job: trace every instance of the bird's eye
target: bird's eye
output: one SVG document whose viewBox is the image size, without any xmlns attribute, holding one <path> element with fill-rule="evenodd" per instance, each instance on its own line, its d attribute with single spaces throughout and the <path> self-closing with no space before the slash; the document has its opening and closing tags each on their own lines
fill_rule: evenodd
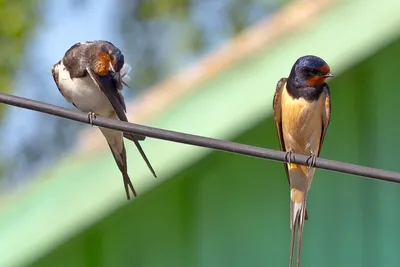
<svg viewBox="0 0 400 267">
<path fill-rule="evenodd" d="M 312 75 L 317 75 L 320 73 L 316 70 L 311 70 L 310 73 Z"/>
</svg>

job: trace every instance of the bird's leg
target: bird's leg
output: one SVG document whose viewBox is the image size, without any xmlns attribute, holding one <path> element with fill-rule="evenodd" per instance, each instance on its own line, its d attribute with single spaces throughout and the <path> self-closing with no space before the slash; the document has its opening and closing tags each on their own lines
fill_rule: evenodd
<svg viewBox="0 0 400 267">
<path fill-rule="evenodd" d="M 316 161 L 317 157 L 313 151 L 311 151 L 311 155 L 310 156 L 307 160 L 308 166 L 308 172 L 313 168 L 315 167 L 316 163 Z"/>
<path fill-rule="evenodd" d="M 296 159 L 294 157 L 293 150 L 291 149 L 289 150 L 288 150 L 285 156 L 285 159 L 290 165 L 292 161 Z"/>
<path fill-rule="evenodd" d="M 95 118 L 96 120 L 96 114 L 94 112 L 90 111 L 87 116 L 88 116 L 89 124 L 90 122 L 91 126 L 93 126 L 93 122 Z"/>
</svg>

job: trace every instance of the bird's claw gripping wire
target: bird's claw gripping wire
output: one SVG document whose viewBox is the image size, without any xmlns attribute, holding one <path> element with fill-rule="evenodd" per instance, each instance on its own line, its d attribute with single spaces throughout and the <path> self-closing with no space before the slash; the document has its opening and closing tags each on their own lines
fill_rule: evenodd
<svg viewBox="0 0 400 267">
<path fill-rule="evenodd" d="M 317 156 L 313 153 L 311 153 L 311 154 L 307 160 L 308 170 L 309 171 L 316 166 L 316 162 Z"/>
<path fill-rule="evenodd" d="M 93 122 L 96 118 L 96 114 L 91 111 L 90 111 L 87 116 L 88 116 L 89 124 L 90 122 L 91 126 L 93 126 Z"/>
<path fill-rule="evenodd" d="M 285 156 L 285 160 L 290 164 L 291 164 L 291 162 L 295 160 L 293 151 L 291 150 L 287 151 L 287 152 Z"/>
</svg>

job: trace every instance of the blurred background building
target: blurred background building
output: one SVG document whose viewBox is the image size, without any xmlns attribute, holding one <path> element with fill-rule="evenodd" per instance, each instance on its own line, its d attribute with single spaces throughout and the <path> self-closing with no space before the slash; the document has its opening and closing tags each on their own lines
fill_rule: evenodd
<svg viewBox="0 0 400 267">
<path fill-rule="evenodd" d="M 0 2 L 0 49 L 0 91 L 73 108 L 62 98 L 54 83 L 50 70 L 72 44 L 79 41 L 102 39 L 110 40 L 121 49 L 133 67 L 131 89 L 125 89 L 130 120 L 137 123 L 258 146 L 279 149 L 272 114 L 272 100 L 277 80 L 287 76 L 296 59 L 307 54 L 317 55 L 326 60 L 337 77 L 329 81 L 332 97 L 332 118 L 321 157 L 397 171 L 400 129 L 397 116 L 400 87 L 397 82 L 400 53 L 400 1 L 326 0 L 166 0 L 159 1 L 95 0 L 26 1 L 16 0 Z M 98 267 L 133 266 L 143 267 L 192 266 L 200 267 L 287 266 L 289 254 L 289 190 L 283 166 L 279 163 L 147 138 L 143 145 L 159 177 L 154 180 L 132 144 L 126 142 L 130 175 L 140 197 L 132 201 L 126 201 L 120 174 L 104 140 L 97 130 L 86 125 L 26 110 L 0 105 L 1 128 L 0 267 L 23 266 L 94 266 Z M 310 219 L 305 225 L 302 258 L 303 266 L 399 266 L 398 254 L 400 185 L 364 179 L 349 175 L 317 170 L 309 197 L 308 206 Z"/>
</svg>

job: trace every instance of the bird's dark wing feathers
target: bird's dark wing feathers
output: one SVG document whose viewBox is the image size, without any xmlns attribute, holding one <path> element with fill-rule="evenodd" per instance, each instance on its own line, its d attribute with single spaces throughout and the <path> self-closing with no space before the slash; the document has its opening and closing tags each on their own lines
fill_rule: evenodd
<svg viewBox="0 0 400 267">
<path fill-rule="evenodd" d="M 281 96 L 282 92 L 287 80 L 286 78 L 281 78 L 278 82 L 277 84 L 275 93 L 273 101 L 273 105 L 274 117 L 276 124 L 277 133 L 281 150 L 286 152 L 283 136 L 282 128 L 281 107 Z M 288 179 L 289 185 L 290 183 L 289 174 L 287 165 L 285 162 L 284 166 L 285 170 Z"/>
<path fill-rule="evenodd" d="M 124 101 L 121 98 L 117 89 L 114 84 L 110 75 L 101 76 L 96 74 L 92 69 L 88 68 L 85 68 L 92 79 L 103 92 L 106 95 L 118 117 L 121 121 L 128 121 L 125 112 L 126 110 Z"/>
<path fill-rule="evenodd" d="M 87 67 L 87 71 L 91 78 L 107 97 L 110 103 L 118 117 L 122 121 L 128 121 L 126 114 L 125 115 L 126 110 L 126 106 L 122 95 L 118 91 L 114 84 L 110 75 L 101 76 L 96 74 L 94 71 Z M 124 137 L 132 141 L 133 139 L 140 140 L 145 140 L 145 136 L 128 134 L 124 132 Z"/>
<path fill-rule="evenodd" d="M 87 71 L 91 78 L 104 93 L 107 97 L 119 119 L 122 121 L 128 121 L 127 117 L 125 113 L 125 105 L 124 100 L 122 96 L 118 91 L 113 81 L 111 76 L 109 74 L 104 76 L 97 75 L 92 69 L 88 68 L 87 67 Z M 153 168 L 150 163 L 141 146 L 138 140 L 144 140 L 145 138 L 144 136 L 131 134 L 127 133 L 124 133 L 124 137 L 134 142 L 142 157 L 146 163 L 148 167 L 154 176 L 157 177 Z"/>
<path fill-rule="evenodd" d="M 324 111 L 322 121 L 322 132 L 321 136 L 319 149 L 317 157 L 318 155 L 319 157 L 321 150 L 328 127 L 330 122 L 331 112 L 331 99 L 329 86 L 326 83 L 324 86 L 323 93 L 322 93 L 325 98 L 324 106 L 325 104 Z"/>
</svg>

